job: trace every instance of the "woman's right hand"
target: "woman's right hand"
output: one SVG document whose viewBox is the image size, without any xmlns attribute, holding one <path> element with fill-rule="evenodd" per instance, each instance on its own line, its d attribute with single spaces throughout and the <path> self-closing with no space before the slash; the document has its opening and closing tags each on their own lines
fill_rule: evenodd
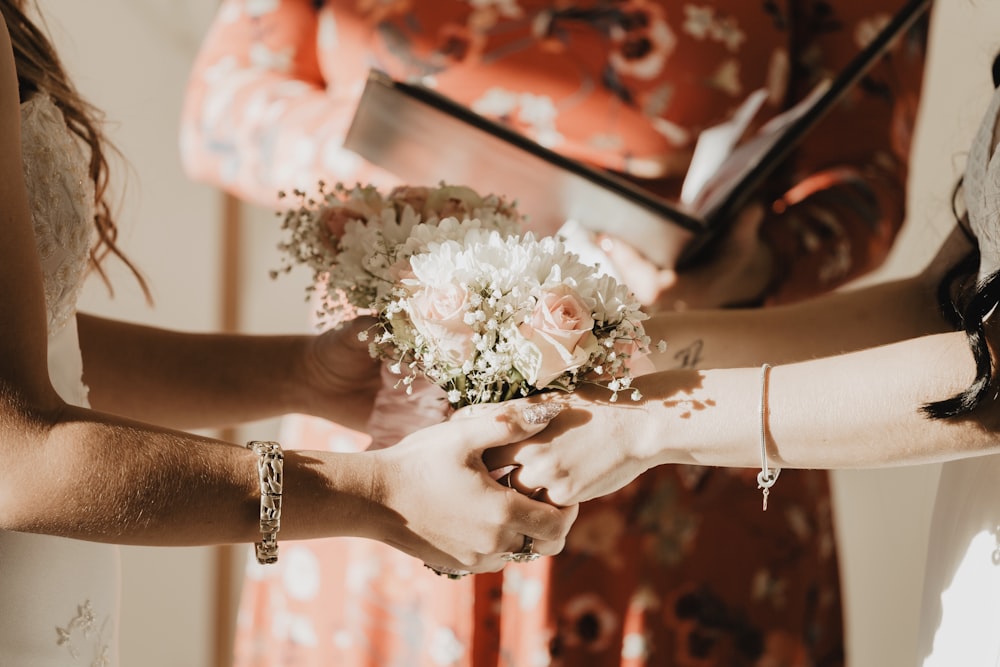
<svg viewBox="0 0 1000 667">
<path fill-rule="evenodd" d="M 379 459 L 376 494 L 386 512 L 375 518 L 384 531 L 377 538 L 434 566 L 477 572 L 498 571 L 506 564 L 501 554 L 521 551 L 527 535 L 533 539 L 533 552 L 546 557 L 562 550 L 569 529 L 577 514 L 577 505 L 558 508 L 544 502 L 532 499 L 496 482 L 483 461 L 483 454 L 487 449 L 517 442 L 540 431 L 547 422 L 530 423 L 513 407 L 502 404 L 477 406 L 475 419 L 460 417 L 415 432 L 391 447 L 369 453 Z"/>
<path fill-rule="evenodd" d="M 763 295 L 770 281 L 773 268 L 770 250 L 760 239 L 759 232 L 764 215 L 763 209 L 755 203 L 740 212 L 733 225 L 710 251 L 708 256 L 695 265 L 682 271 L 655 265 L 643 256 L 640 250 L 606 234 L 598 237 L 597 241 L 613 269 L 630 288 L 642 304 L 654 311 L 663 310 L 667 311 L 723 307 L 757 300 Z"/>
</svg>

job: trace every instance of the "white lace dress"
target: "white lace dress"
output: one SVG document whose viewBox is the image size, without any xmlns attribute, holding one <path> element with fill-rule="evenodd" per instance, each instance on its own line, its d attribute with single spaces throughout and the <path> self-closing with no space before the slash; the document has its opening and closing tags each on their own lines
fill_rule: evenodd
<svg viewBox="0 0 1000 667">
<path fill-rule="evenodd" d="M 932 523 L 921 618 L 919 658 L 925 667 L 995 667 L 1000 665 L 1000 455 L 964 459 L 943 465 Z M 964 183 L 965 197 L 971 225 L 980 245 L 981 259 L 979 277 L 983 278 L 1000 269 L 1000 134 L 1000 93 L 997 89 L 968 158 Z"/>
<path fill-rule="evenodd" d="M 117 547 L 69 539 L 0 531 L 0 666 L 103 667 L 118 665 L 116 648 L 119 596 L 119 555 Z M 87 406 L 87 391 L 82 380 L 82 364 L 75 319 L 76 302 L 86 269 L 93 228 L 93 185 L 87 174 L 87 156 L 68 132 L 61 113 L 46 95 L 37 95 L 21 106 L 23 164 L 31 202 L 35 235 L 43 267 L 48 316 L 48 348 L 49 370 L 54 387 L 68 403 Z"/>
</svg>

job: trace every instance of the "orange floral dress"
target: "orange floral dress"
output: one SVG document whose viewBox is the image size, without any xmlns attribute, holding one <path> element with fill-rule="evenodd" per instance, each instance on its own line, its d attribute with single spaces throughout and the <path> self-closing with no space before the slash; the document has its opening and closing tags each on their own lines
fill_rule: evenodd
<svg viewBox="0 0 1000 667">
<path fill-rule="evenodd" d="M 370 66 L 433 87 L 479 112 L 497 118 L 552 149 L 620 174 L 666 196 L 676 196 L 699 132 L 728 118 L 752 90 L 767 90 L 765 119 L 804 97 L 821 78 L 842 68 L 903 3 L 899 0 L 840 3 L 819 1 L 537 0 L 413 1 L 224 0 L 193 69 L 183 117 L 182 155 L 190 174 L 250 201 L 275 206 L 279 189 L 314 188 L 318 180 L 393 184 L 393 177 L 365 163 L 340 145 Z M 248 566 L 237 631 L 237 665 L 480 667 L 785 666 L 842 665 L 844 657 L 840 591 L 827 474 L 820 471 L 786 471 L 764 514 L 753 471 L 666 465 L 649 472 L 616 494 L 584 504 L 562 554 L 492 574 L 447 581 L 387 545 L 355 539 L 286 543 L 277 566 Z M 907 167 L 925 56 L 926 21 L 920 21 L 818 127 L 759 192 L 768 212 L 762 232 L 778 267 L 767 298 L 774 303 L 830 290 L 882 263 L 903 220 Z M 285 420 L 284 442 L 339 450 L 363 448 L 367 438 L 314 419 L 295 416 Z"/>
</svg>

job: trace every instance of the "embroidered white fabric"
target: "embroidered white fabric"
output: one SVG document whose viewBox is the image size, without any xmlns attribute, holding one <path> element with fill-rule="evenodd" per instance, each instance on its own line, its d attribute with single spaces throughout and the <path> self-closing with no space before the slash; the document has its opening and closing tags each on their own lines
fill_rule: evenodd
<svg viewBox="0 0 1000 667">
<path fill-rule="evenodd" d="M 958 665 L 1000 665 L 1000 497 L 1000 455 L 964 459 L 943 464 L 932 522 L 922 607 L 919 660 L 924 667 L 952 667 Z M 980 280 L 1000 269 L 1000 122 L 1000 92 L 998 88 L 969 154 L 963 186 L 971 226 L 979 242 L 981 257 Z"/>
<path fill-rule="evenodd" d="M 119 590 L 119 552 L 114 546 L 55 537 L 0 531 L 0 665 L 31 665 L 35 667 L 113 667 L 118 664 L 117 649 Z M 87 267 L 89 250 L 93 236 L 93 186 L 87 175 L 88 155 L 67 130 L 62 114 L 49 97 L 40 94 L 21 105 L 21 125 L 23 160 L 32 213 L 32 219 L 43 271 L 48 317 L 48 354 L 51 379 L 56 390 L 69 403 L 87 406 L 87 391 L 82 379 L 82 364 L 75 317 L 76 303 Z"/>
</svg>

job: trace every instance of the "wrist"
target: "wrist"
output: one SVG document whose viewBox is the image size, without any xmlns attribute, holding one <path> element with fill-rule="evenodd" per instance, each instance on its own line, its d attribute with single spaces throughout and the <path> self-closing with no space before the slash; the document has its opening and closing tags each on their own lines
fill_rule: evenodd
<svg viewBox="0 0 1000 667">
<path fill-rule="evenodd" d="M 341 325 L 335 330 L 328 331 L 316 336 L 304 336 L 300 338 L 300 352 L 296 361 L 298 386 L 291 390 L 300 406 L 298 411 L 332 421 L 356 430 L 364 430 L 371 412 L 376 394 L 383 384 L 379 372 L 382 363 L 370 355 L 367 342 L 360 340 L 358 333 L 367 326 L 367 320 L 358 319 Z"/>
<path fill-rule="evenodd" d="M 406 542 L 406 511 L 408 503 L 403 490 L 408 488 L 407 480 L 403 477 L 402 465 L 391 449 L 392 448 L 363 452 L 350 455 L 364 460 L 364 471 L 359 490 L 359 495 L 363 509 L 359 519 L 362 523 L 359 535 L 391 545 L 397 546 Z"/>
<path fill-rule="evenodd" d="M 393 464 L 389 457 L 379 456 L 379 452 L 334 452 L 306 451 L 286 451 L 286 457 L 297 464 L 288 476 L 289 497 L 285 502 L 285 512 L 298 520 L 294 527 L 294 539 L 304 539 L 343 536 L 362 537 L 384 541 L 399 533 L 400 514 L 392 509 L 391 491 L 395 486 Z"/>
<path fill-rule="evenodd" d="M 759 465 L 757 444 L 759 437 L 757 406 L 759 387 L 759 368 L 740 368 L 708 371 L 668 371 L 638 378 L 635 383 L 644 395 L 643 408 L 639 413 L 643 422 L 634 432 L 638 434 L 633 445 L 634 456 L 648 467 L 666 464 L 688 464 L 730 467 L 753 467 Z"/>
<path fill-rule="evenodd" d="M 297 406 L 295 411 L 303 414 L 320 415 L 322 406 L 329 400 L 329 388 L 331 381 L 322 362 L 320 353 L 318 349 L 319 337 L 314 335 L 298 337 L 297 341 L 298 347 L 295 357 L 293 378 L 290 384 L 289 392 Z"/>
</svg>

